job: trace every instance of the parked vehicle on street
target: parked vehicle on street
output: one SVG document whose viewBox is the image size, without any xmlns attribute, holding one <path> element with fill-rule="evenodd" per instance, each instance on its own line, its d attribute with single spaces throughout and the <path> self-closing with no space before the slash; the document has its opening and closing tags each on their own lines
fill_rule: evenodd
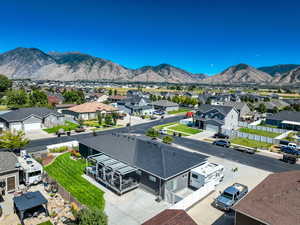
<svg viewBox="0 0 300 225">
<path fill-rule="evenodd" d="M 235 204 L 235 203 L 248 193 L 248 187 L 245 185 L 238 183 L 234 183 L 233 185 L 226 188 L 223 192 L 224 193 L 220 193 L 220 196 L 216 198 L 214 202 L 213 201 L 213 206 L 219 209 L 226 211 L 230 211 L 231 209 Z"/>
<path fill-rule="evenodd" d="M 285 153 L 299 156 L 300 155 L 300 151 L 292 147 L 287 146 L 283 146 L 282 148 L 281 146 L 281 151 Z"/>
<path fill-rule="evenodd" d="M 167 133 L 168 135 L 167 130 L 163 129 L 161 131 L 160 129 L 160 134 L 162 134 L 167 135 Z"/>
<path fill-rule="evenodd" d="M 195 168 L 191 170 L 190 177 L 190 181 L 189 185 L 194 188 L 198 189 L 204 186 L 208 183 L 213 183 L 216 185 L 223 181 L 224 176 L 223 172 L 224 170 L 224 166 L 213 163 L 206 162 L 206 163 Z"/>
<path fill-rule="evenodd" d="M 79 127 L 75 129 L 76 134 L 77 133 L 84 132 L 85 130 L 85 128 L 81 127 Z"/>
<path fill-rule="evenodd" d="M 287 163 L 294 164 L 298 161 L 298 157 L 295 155 L 288 154 L 284 154 L 282 158 L 282 161 Z"/>
<path fill-rule="evenodd" d="M 158 115 L 164 115 L 166 113 L 163 111 L 154 111 L 153 114 Z"/>
<path fill-rule="evenodd" d="M 151 117 L 150 115 L 150 120 L 154 120 L 158 118 L 157 117 L 152 115 Z"/>
<path fill-rule="evenodd" d="M 286 140 L 280 140 L 280 143 L 279 144 L 281 148 L 286 147 L 290 147 L 291 148 L 300 150 L 300 146 L 299 148 L 296 143 L 290 142 Z"/>
<path fill-rule="evenodd" d="M 221 133 L 217 133 L 212 137 L 216 138 L 227 139 L 229 139 L 229 136 L 225 134 Z"/>
<path fill-rule="evenodd" d="M 232 149 L 246 153 L 253 154 L 255 154 L 255 149 L 252 149 L 240 146 L 236 146 Z"/>
<path fill-rule="evenodd" d="M 224 140 L 216 140 L 218 141 L 214 141 L 213 144 L 214 145 L 225 147 L 229 148 L 230 146 L 230 141 Z"/>
</svg>

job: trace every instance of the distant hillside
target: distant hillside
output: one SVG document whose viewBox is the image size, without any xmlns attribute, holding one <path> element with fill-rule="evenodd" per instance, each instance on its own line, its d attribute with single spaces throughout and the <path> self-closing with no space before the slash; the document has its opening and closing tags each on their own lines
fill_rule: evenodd
<svg viewBox="0 0 300 225">
<path fill-rule="evenodd" d="M 273 81 L 273 83 L 286 84 L 293 84 L 300 83 L 300 67 L 298 67 L 288 72 L 283 74 L 280 76 L 276 76 Z"/>
<path fill-rule="evenodd" d="M 228 68 L 219 74 L 214 75 L 204 79 L 200 81 L 206 83 L 214 83 L 218 84 L 223 83 L 229 84 L 227 83 L 266 83 L 271 81 L 272 77 L 268 74 L 254 68 L 246 64 L 237 64 L 239 65 L 232 66 Z"/>
<path fill-rule="evenodd" d="M 283 65 L 279 65 L 269 66 L 257 68 L 259 70 L 269 74 L 273 76 L 280 74 L 278 75 L 280 75 L 288 72 L 298 67 L 300 67 L 300 63 L 299 65 L 295 64 L 281 64 Z"/>
<path fill-rule="evenodd" d="M 188 83 L 197 83 L 201 78 L 181 69 L 168 64 L 163 64 L 156 66 L 146 66 L 135 70 L 133 69 L 129 69 L 111 61 L 78 52 L 71 52 L 63 53 L 55 52 L 45 53 L 38 49 L 32 48 L 17 48 L 0 55 L 0 72 L 11 78 L 21 78 L 63 80 L 94 80 L 117 81 L 129 81 L 152 82 Z"/>
</svg>

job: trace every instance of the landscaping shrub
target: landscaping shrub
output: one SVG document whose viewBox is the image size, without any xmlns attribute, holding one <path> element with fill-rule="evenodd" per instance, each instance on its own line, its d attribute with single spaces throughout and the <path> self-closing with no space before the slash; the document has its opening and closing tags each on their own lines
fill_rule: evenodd
<svg viewBox="0 0 300 225">
<path fill-rule="evenodd" d="M 49 152 L 54 153 L 59 153 L 64 152 L 68 150 L 68 147 L 66 146 L 62 146 L 60 147 L 49 149 Z"/>
<path fill-rule="evenodd" d="M 166 136 L 163 138 L 163 142 L 166 144 L 171 144 L 173 142 L 173 138 L 170 136 Z"/>
</svg>

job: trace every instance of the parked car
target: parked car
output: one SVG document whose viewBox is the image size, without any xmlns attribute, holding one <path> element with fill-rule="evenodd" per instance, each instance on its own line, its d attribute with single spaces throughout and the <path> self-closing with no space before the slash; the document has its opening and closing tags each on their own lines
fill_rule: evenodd
<svg viewBox="0 0 300 225">
<path fill-rule="evenodd" d="M 226 211 L 230 211 L 231 209 L 235 204 L 235 203 L 248 193 L 248 187 L 245 185 L 238 183 L 234 183 L 233 185 L 228 187 L 216 198 L 212 204 L 215 207 L 222 210 Z"/>
<path fill-rule="evenodd" d="M 80 133 L 80 132 L 84 132 L 85 130 L 85 128 L 81 127 L 79 127 L 75 129 L 75 132 Z"/>
<path fill-rule="evenodd" d="M 164 115 L 166 113 L 163 111 L 154 111 L 153 114 L 158 115 Z"/>
<path fill-rule="evenodd" d="M 256 153 L 255 152 L 255 149 L 252 149 L 240 146 L 236 146 L 235 148 L 234 146 L 234 150 L 235 150 L 247 153 L 252 154 Z"/>
<path fill-rule="evenodd" d="M 230 146 L 230 141 L 224 140 L 216 140 L 218 141 L 214 141 L 213 144 L 214 145 L 225 147 L 229 148 Z"/>
<path fill-rule="evenodd" d="M 161 131 L 160 129 L 160 134 L 164 134 L 167 135 L 167 133 L 168 135 L 167 130 L 163 129 Z"/>
<path fill-rule="evenodd" d="M 56 133 L 56 135 L 64 135 L 66 133 L 64 129 L 63 128 L 59 129 Z"/>
<path fill-rule="evenodd" d="M 299 147 L 297 146 L 298 145 L 292 142 L 290 142 L 286 140 L 280 140 L 279 144 L 281 148 L 285 147 L 289 147 L 295 149 L 299 149 Z"/>
<path fill-rule="evenodd" d="M 212 137 L 216 138 L 229 139 L 229 136 L 225 134 L 221 133 L 217 133 Z"/>
<path fill-rule="evenodd" d="M 152 115 L 151 117 L 150 115 L 150 120 L 154 120 L 158 118 L 157 117 Z"/>
<path fill-rule="evenodd" d="M 298 161 L 298 157 L 295 155 L 288 154 L 284 154 L 282 158 L 282 161 L 287 163 L 294 164 Z"/>
<path fill-rule="evenodd" d="M 283 146 L 282 148 L 281 146 L 281 151 L 285 153 L 299 156 L 300 155 L 300 151 L 292 147 L 288 146 Z"/>
</svg>

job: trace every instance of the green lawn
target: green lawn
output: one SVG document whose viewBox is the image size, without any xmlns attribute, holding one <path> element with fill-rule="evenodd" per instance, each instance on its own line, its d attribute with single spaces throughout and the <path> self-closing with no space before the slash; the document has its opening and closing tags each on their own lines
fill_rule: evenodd
<svg viewBox="0 0 300 225">
<path fill-rule="evenodd" d="M 241 132 L 253 134 L 267 137 L 273 138 L 281 134 L 277 133 L 271 132 L 261 130 L 257 130 L 248 128 L 243 128 L 245 127 L 239 129 L 240 133 Z"/>
<path fill-rule="evenodd" d="M 83 124 L 87 126 L 94 127 L 100 126 L 97 120 L 86 120 L 88 121 L 84 121 Z"/>
<path fill-rule="evenodd" d="M 68 191 L 70 192 L 72 196 L 76 198 L 79 202 L 89 207 L 95 207 L 103 210 L 105 202 L 103 196 L 104 193 L 99 189 L 90 183 L 82 177 L 84 168 L 85 168 L 86 164 L 85 160 L 81 159 L 76 161 L 70 158 L 70 153 L 65 153 L 56 158 L 54 162 L 44 168 L 50 176 L 54 179 Z"/>
<path fill-rule="evenodd" d="M 242 145 L 247 147 L 258 148 L 267 148 L 271 147 L 272 144 L 257 141 L 244 138 L 233 138 L 235 139 L 231 139 L 231 143 L 234 144 Z"/>
<path fill-rule="evenodd" d="M 44 222 L 37 225 L 54 225 L 49 221 Z"/>
<path fill-rule="evenodd" d="M 190 111 L 192 110 L 188 109 L 181 108 L 181 109 L 170 111 L 169 110 L 168 114 L 173 115 L 174 114 L 178 114 L 185 113 Z"/>
<path fill-rule="evenodd" d="M 60 129 L 64 129 L 66 131 L 71 130 L 75 130 L 78 126 L 79 128 L 79 125 L 68 121 L 67 122 L 66 120 L 65 125 L 61 125 L 50 128 L 42 129 L 48 133 L 55 133 Z"/>
<path fill-rule="evenodd" d="M 169 126 L 177 124 L 176 122 L 172 122 L 172 123 L 163 124 L 163 125 L 154 126 L 153 128 L 157 130 L 161 130 L 166 127 Z"/>
<path fill-rule="evenodd" d="M 193 135 L 194 134 L 200 133 L 201 131 L 201 130 L 189 127 L 189 126 L 182 124 L 178 124 L 178 125 L 170 127 L 167 129 L 174 131 L 182 132 Z"/>
<path fill-rule="evenodd" d="M 279 128 L 276 126 L 263 123 L 262 123 L 257 126 L 260 126 L 272 128 Z"/>
</svg>

